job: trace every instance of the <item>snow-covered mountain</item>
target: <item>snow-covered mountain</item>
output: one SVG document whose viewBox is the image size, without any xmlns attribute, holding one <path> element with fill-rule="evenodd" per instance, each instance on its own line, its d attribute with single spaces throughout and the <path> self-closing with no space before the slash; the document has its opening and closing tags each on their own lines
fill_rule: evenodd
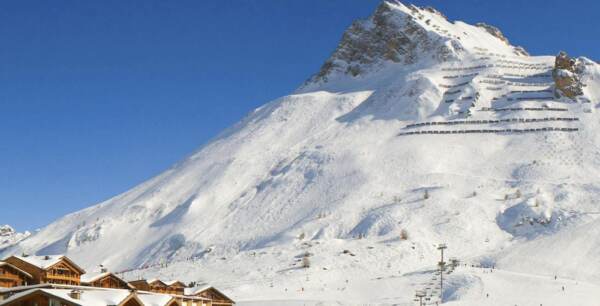
<svg viewBox="0 0 600 306">
<path fill-rule="evenodd" d="M 458 273 L 445 294 L 447 300 L 467 301 L 481 298 L 488 287 L 482 284 L 487 279 L 494 284 L 514 285 L 516 278 L 532 283 L 531 274 L 578 278 L 582 285 L 597 290 L 600 241 L 597 237 L 600 187 L 599 117 L 596 111 L 600 104 L 600 65 L 585 58 L 530 56 L 523 48 L 512 46 L 497 28 L 484 24 L 471 25 L 451 20 L 432 8 L 420 8 L 395 2 L 383 2 L 369 19 L 355 22 L 344 34 L 337 49 L 317 73 L 292 94 L 265 104 L 167 171 L 133 189 L 97 205 L 63 217 L 3 253 L 68 254 L 87 268 L 102 264 L 116 271 L 133 270 L 125 275 L 131 278 L 156 276 L 211 281 L 241 299 L 270 299 L 339 300 L 349 302 L 412 304 L 412 295 L 437 261 L 437 243 L 447 242 L 449 254 L 469 263 L 495 265 L 507 272 L 485 277 L 469 269 Z M 299 269 L 301 256 L 310 253 L 311 269 Z M 541 300 L 560 301 L 560 297 L 544 292 L 535 296 Z M 552 288 L 553 284 L 539 281 L 539 288 Z M 507 296 L 501 303 L 516 304 Z"/>
<path fill-rule="evenodd" d="M 26 231 L 22 233 L 16 232 L 11 226 L 7 225 L 0 225 L 0 250 L 7 248 L 17 243 L 30 236 L 31 234 L 30 232 Z"/>
</svg>

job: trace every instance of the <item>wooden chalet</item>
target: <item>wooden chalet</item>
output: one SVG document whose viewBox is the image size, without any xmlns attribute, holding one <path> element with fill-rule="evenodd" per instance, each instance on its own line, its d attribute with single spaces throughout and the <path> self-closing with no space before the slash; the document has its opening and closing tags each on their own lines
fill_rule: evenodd
<svg viewBox="0 0 600 306">
<path fill-rule="evenodd" d="M 70 285 L 80 285 L 81 281 L 81 275 L 86 273 L 85 271 L 71 260 L 65 256 L 56 256 L 12 256 L 5 259 L 4 262 L 8 263 L 15 267 L 31 275 L 31 284 L 41 284 L 46 283 Z"/>
<path fill-rule="evenodd" d="M 216 306 L 230 306 L 236 304 L 233 300 L 215 288 L 207 285 L 208 286 L 192 288 L 188 288 L 186 295 L 195 296 L 211 300 L 211 304 L 209 305 Z"/>
<path fill-rule="evenodd" d="M 158 279 L 152 279 L 147 281 L 150 287 L 150 292 L 161 293 L 168 293 L 169 289 L 168 290 L 168 285 L 162 281 Z"/>
<path fill-rule="evenodd" d="M 164 282 L 158 279 L 153 279 L 149 280 L 142 280 L 130 281 L 129 285 L 137 290 L 146 291 L 157 293 L 170 294 L 175 295 L 179 295 L 183 296 L 185 292 L 186 286 L 183 282 L 179 281 L 174 281 Z"/>
<path fill-rule="evenodd" d="M 209 306 L 211 302 L 203 298 L 191 297 L 180 297 L 163 294 L 158 294 L 146 292 L 138 292 L 129 290 L 102 288 L 69 286 L 46 284 L 51 286 L 42 285 L 34 286 L 30 289 L 20 290 L 16 290 L 9 295 L 4 299 L 0 298 L 0 306 L 105 306 L 109 305 L 114 306 L 205 306 Z"/>
<path fill-rule="evenodd" d="M 230 306 L 236 304 L 229 297 L 211 286 L 188 288 L 182 281 L 140 280 L 132 281 L 128 283 L 116 275 L 104 269 L 97 273 L 86 274 L 84 270 L 68 258 L 64 256 L 12 256 L 0 262 L 0 306 L 151 306 Z"/>
<path fill-rule="evenodd" d="M 32 275 L 18 268 L 17 267 L 6 262 L 0 262 L 0 287 L 6 288 L 29 285 L 32 279 Z"/>
<path fill-rule="evenodd" d="M 150 286 L 146 280 L 143 279 L 141 280 L 130 281 L 128 284 L 132 287 L 137 290 L 144 291 L 151 291 L 150 288 Z"/>
<path fill-rule="evenodd" d="M 125 289 L 133 289 L 135 288 L 122 279 L 114 274 L 103 269 L 100 273 L 87 273 L 81 276 L 81 285 L 86 286 L 102 288 Z"/>
<path fill-rule="evenodd" d="M 184 295 L 186 286 L 183 282 L 177 280 L 173 281 L 169 281 L 164 283 L 168 286 L 168 292 L 169 294 L 180 295 Z"/>
</svg>

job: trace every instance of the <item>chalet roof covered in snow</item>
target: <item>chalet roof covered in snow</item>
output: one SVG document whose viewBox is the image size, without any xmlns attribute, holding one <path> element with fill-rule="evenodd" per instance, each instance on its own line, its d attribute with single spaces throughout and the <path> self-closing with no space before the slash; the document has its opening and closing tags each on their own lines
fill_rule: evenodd
<svg viewBox="0 0 600 306">
<path fill-rule="evenodd" d="M 93 282 L 104 277 L 113 274 L 110 272 L 89 272 L 87 273 L 82 275 L 81 278 L 81 282 L 86 283 L 87 283 Z"/>
<path fill-rule="evenodd" d="M 11 256 L 29 264 L 30 264 L 43 270 L 45 270 L 61 262 L 61 261 L 65 261 L 81 272 L 85 274 L 85 270 L 79 266 L 74 262 L 64 255 L 47 255 L 45 256 Z"/>
<path fill-rule="evenodd" d="M 122 303 L 132 293 L 127 290 L 87 290 L 81 294 L 79 299 L 75 299 L 70 296 L 72 289 L 57 289 L 36 288 L 18 293 L 1 302 L 0 305 L 6 305 L 19 300 L 33 294 L 39 293 L 59 299 L 76 305 L 87 306 L 95 306 L 118 305 Z"/>
<path fill-rule="evenodd" d="M 143 302 L 145 306 L 164 306 L 174 299 L 172 296 L 163 294 L 153 294 L 145 293 L 138 295 L 139 299 Z"/>
<path fill-rule="evenodd" d="M 178 280 L 171 280 L 163 282 L 168 286 L 180 285 L 181 286 L 186 287 L 186 285 L 182 282 Z"/>
<path fill-rule="evenodd" d="M 31 274 L 30 274 L 27 272 L 22 270 L 17 267 L 6 262 L 0 261 L 0 268 L 3 267 L 10 267 L 10 268 L 15 270 L 24 275 L 30 278 L 32 278 Z"/>
<path fill-rule="evenodd" d="M 132 292 L 131 290 L 88 287 L 80 286 L 58 286 L 50 284 L 35 286 L 23 287 L 23 291 L 19 288 L 6 288 L 3 292 L 17 292 L 5 300 L 0 302 L 0 306 L 9 304 L 32 295 L 41 294 L 76 305 L 87 306 L 95 306 L 120 305 L 132 298 L 137 300 L 145 306 L 164 306 L 171 305 L 176 299 L 174 295 L 146 292 Z M 196 297 L 176 296 L 189 301 L 195 301 L 208 300 L 200 297 Z M 73 298 L 71 294 L 75 291 L 78 292 L 79 298 Z"/>
</svg>

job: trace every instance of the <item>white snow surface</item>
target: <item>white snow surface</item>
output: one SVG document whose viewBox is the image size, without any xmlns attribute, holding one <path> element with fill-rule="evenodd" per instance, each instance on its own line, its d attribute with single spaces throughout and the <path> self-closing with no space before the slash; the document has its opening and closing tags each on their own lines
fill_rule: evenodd
<svg viewBox="0 0 600 306">
<path fill-rule="evenodd" d="M 9 225 L 0 225 L 0 251 L 13 245 L 30 236 L 31 234 L 30 232 L 26 231 L 22 233 L 16 232 L 14 228 Z"/>
<path fill-rule="evenodd" d="M 413 305 L 414 291 L 429 286 L 439 254 L 435 247 L 442 242 L 448 245 L 447 253 L 470 265 L 460 267 L 449 277 L 443 300 L 452 305 L 597 305 L 600 282 L 598 206 L 600 162 L 597 109 L 600 102 L 600 66 L 582 57 L 584 95 L 575 100 L 556 98 L 551 73 L 555 57 L 518 55 L 513 47 L 482 28 L 447 20 L 435 11 L 387 3 L 399 19 L 411 17 L 439 43 L 460 45 L 447 60 L 440 61 L 435 47 L 412 65 L 382 61 L 380 66 L 364 67 L 362 75 L 352 76 L 334 70 L 326 81 L 309 82 L 292 94 L 266 104 L 162 174 L 112 199 L 62 218 L 0 254 L 66 254 L 86 268 L 104 265 L 127 279 L 158 278 L 210 283 L 244 305 Z M 461 134 L 400 134 L 416 131 L 455 131 L 477 130 Z M 309 252 L 310 268 L 301 268 L 302 258 Z M 492 274 L 470 264 L 497 268 Z M 428 122 L 443 122 L 435 125 L 409 126 Z M 434 303 L 433 287 L 428 291 Z"/>
</svg>

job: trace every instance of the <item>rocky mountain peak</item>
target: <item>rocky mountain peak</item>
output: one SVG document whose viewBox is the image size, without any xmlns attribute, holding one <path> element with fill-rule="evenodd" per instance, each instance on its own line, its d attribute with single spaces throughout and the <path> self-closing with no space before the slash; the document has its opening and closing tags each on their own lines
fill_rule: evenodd
<svg viewBox="0 0 600 306">
<path fill-rule="evenodd" d="M 322 66 L 318 73 L 309 80 L 313 82 L 322 81 L 327 81 L 330 76 L 338 73 L 353 76 L 357 76 L 385 62 L 408 64 L 413 64 L 424 54 L 430 54 L 430 50 L 435 50 L 434 57 L 439 60 L 445 60 L 450 56 L 451 52 L 439 36 L 433 35 L 416 21 L 417 16 L 424 18 L 421 13 L 426 11 L 432 14 L 443 15 L 430 7 L 426 10 L 413 6 L 405 6 L 398 2 L 383 1 L 377 8 L 372 16 L 368 19 L 354 22 L 344 34 L 338 46 L 332 55 Z M 456 49 L 462 49 L 456 43 Z"/>
<path fill-rule="evenodd" d="M 496 53 L 521 56 L 529 55 L 523 48 L 511 46 L 509 41 L 498 28 L 484 23 L 479 23 L 473 26 L 460 22 L 450 21 L 445 15 L 433 8 L 429 7 L 422 8 L 414 5 L 405 5 L 397 1 L 388 0 L 379 4 L 375 11 L 368 19 L 356 21 L 345 31 L 337 47 L 333 53 L 316 74 L 308 80 L 306 84 L 324 83 L 341 76 L 357 77 L 379 70 L 387 64 L 411 65 L 421 61 L 430 61 L 438 63 L 459 59 L 465 53 L 475 54 L 482 48 L 492 50 Z"/>
</svg>

